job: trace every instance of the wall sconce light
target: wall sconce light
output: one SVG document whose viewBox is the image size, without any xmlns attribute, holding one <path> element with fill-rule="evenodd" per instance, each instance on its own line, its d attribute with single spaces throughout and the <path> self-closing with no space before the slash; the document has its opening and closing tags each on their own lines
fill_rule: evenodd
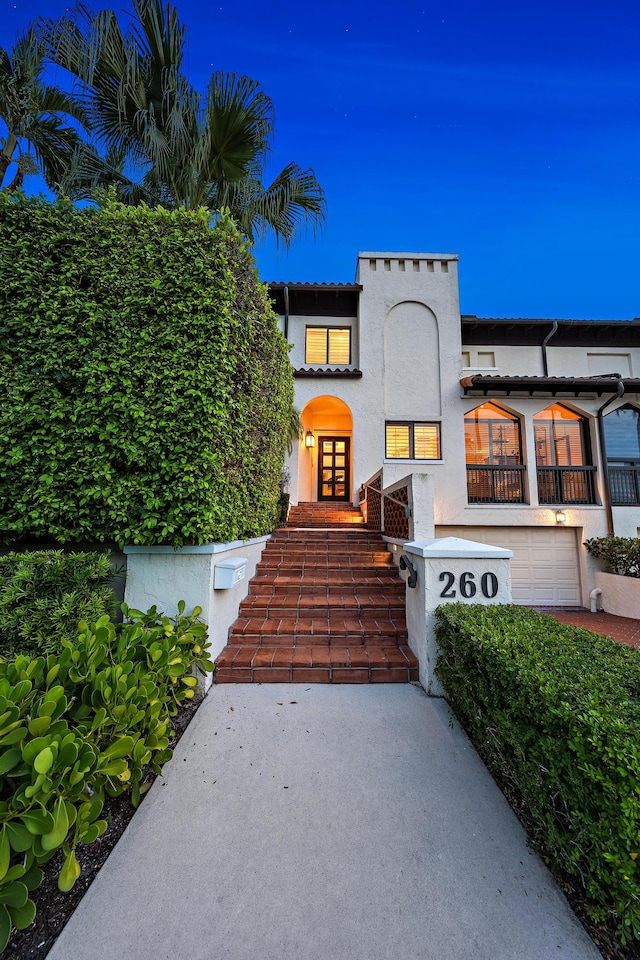
<svg viewBox="0 0 640 960">
<path fill-rule="evenodd" d="M 315 438 L 312 432 L 308 430 L 305 436 L 305 445 L 307 448 L 311 448 L 315 447 Z"/>
<path fill-rule="evenodd" d="M 564 524 L 566 521 L 566 514 L 563 510 L 558 510 L 555 515 L 556 523 L 559 524 Z"/>
</svg>

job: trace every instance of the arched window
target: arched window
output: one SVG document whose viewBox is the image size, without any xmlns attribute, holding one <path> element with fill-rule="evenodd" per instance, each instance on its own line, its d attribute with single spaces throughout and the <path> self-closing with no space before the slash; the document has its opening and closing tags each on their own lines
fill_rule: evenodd
<svg viewBox="0 0 640 960">
<path fill-rule="evenodd" d="M 468 498 L 470 503 L 485 503 L 524 502 L 524 469 L 522 462 L 520 423 L 518 418 L 492 402 L 488 402 L 467 413 L 464 418 Z"/>
<path fill-rule="evenodd" d="M 626 462 L 640 460 L 640 410 L 630 405 L 625 405 L 604 416 L 605 437 L 608 461 Z"/>
<path fill-rule="evenodd" d="M 485 464 L 500 465 L 521 463 L 520 423 L 516 416 L 507 412 L 492 402 L 488 402 L 465 414 L 465 443 L 467 464 Z"/>
<path fill-rule="evenodd" d="M 588 443 L 585 418 L 559 403 L 554 403 L 533 416 L 539 502 L 551 504 L 596 504 L 595 467 L 589 465 Z"/>
<path fill-rule="evenodd" d="M 630 405 L 625 405 L 604 416 L 604 427 L 611 502 L 614 505 L 636 505 L 640 503 L 640 410 Z"/>
<path fill-rule="evenodd" d="M 555 403 L 533 416 L 537 466 L 585 466 L 585 443 L 584 418 L 559 403 Z"/>
</svg>

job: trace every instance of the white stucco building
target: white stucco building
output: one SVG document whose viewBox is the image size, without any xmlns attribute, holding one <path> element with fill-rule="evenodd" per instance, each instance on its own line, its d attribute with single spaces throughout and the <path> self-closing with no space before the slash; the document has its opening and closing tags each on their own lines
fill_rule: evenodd
<svg viewBox="0 0 640 960">
<path fill-rule="evenodd" d="M 306 436 L 289 460 L 291 503 L 321 500 L 360 503 L 371 518 L 383 514 L 383 530 L 392 539 L 456 536 L 512 549 L 513 601 L 544 606 L 588 606 L 594 570 L 582 541 L 606 533 L 637 537 L 640 526 L 640 321 L 594 321 L 535 319 L 487 319 L 459 314 L 457 255 L 433 253 L 360 252 L 355 284 L 270 284 L 271 293 L 289 343 L 296 381 L 296 399 Z"/>
</svg>

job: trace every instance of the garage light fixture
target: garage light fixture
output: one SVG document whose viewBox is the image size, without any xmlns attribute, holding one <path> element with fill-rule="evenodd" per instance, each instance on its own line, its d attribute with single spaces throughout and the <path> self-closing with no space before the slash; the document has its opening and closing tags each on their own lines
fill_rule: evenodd
<svg viewBox="0 0 640 960">
<path fill-rule="evenodd" d="M 566 514 L 563 510 L 558 510 L 555 515 L 556 523 L 559 524 L 564 524 L 566 521 Z"/>
</svg>

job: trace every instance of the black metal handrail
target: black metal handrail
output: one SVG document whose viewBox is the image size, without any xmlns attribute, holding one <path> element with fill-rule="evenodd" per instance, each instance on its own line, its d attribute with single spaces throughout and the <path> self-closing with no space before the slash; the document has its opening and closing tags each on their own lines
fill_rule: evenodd
<svg viewBox="0 0 640 960">
<path fill-rule="evenodd" d="M 497 466 L 491 465 L 467 465 L 467 487 L 469 503 L 525 503 L 525 473 L 526 469 L 524 465 Z"/>
<path fill-rule="evenodd" d="M 590 505 L 598 503 L 596 479 L 597 471 L 595 466 L 555 466 L 551 467 L 537 467 L 538 499 L 541 504 L 586 504 Z"/>
</svg>

